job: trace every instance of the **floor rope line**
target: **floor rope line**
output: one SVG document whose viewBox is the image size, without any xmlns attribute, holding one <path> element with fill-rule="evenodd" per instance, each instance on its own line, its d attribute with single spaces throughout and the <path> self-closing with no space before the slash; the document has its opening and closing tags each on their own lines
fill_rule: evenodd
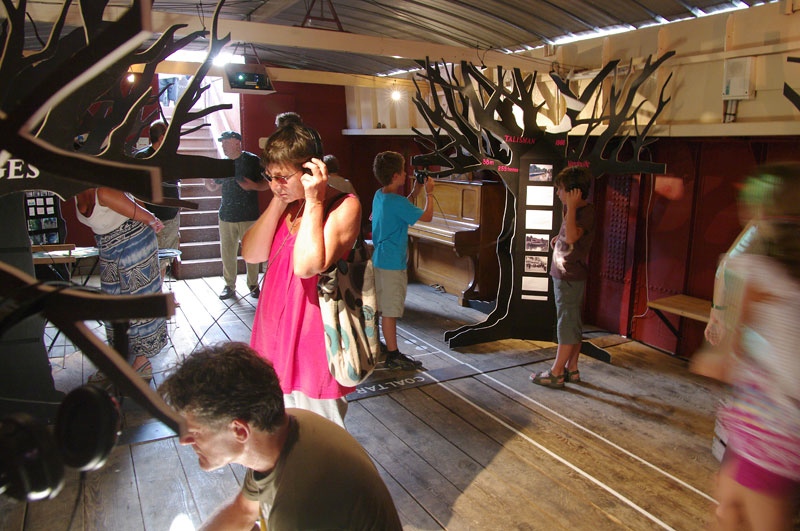
<svg viewBox="0 0 800 531">
<path fill-rule="evenodd" d="M 609 485 L 601 481 L 590 474 L 544 446 L 504 421 L 492 413 L 475 403 L 473 401 L 447 386 L 443 386 L 444 389 L 492 419 L 499 424 L 559 462 L 568 467 L 589 481 L 593 483 L 619 500 L 641 514 L 649 520 L 668 530 L 675 531 L 672 527 L 619 492 L 614 489 Z"/>
<path fill-rule="evenodd" d="M 579 424 L 571 419 L 500 381 L 470 364 L 456 358 L 446 351 L 418 336 L 398 326 L 398 330 L 406 336 L 422 343 L 433 350 L 446 356 L 456 362 L 467 366 L 474 370 L 478 371 L 481 376 L 488 379 L 526 401 L 531 403 L 552 414 L 617 450 L 675 482 L 694 493 L 714 503 L 718 503 L 714 498 L 670 473 L 599 434 Z M 462 397 L 458 396 L 475 407 L 484 411 L 481 407 Z M 487 413 L 490 417 L 495 418 L 492 414 Z M 453 390 L 447 390 L 456 394 Z M 505 422 L 499 421 L 505 426 Z M 517 430 L 512 428 L 513 432 Z"/>
<path fill-rule="evenodd" d="M 667 530 L 674 531 L 676 530 L 611 487 L 550 450 L 487 410 L 448 386 L 441 386 L 445 390 L 493 420 L 505 428 L 523 439 L 538 449 L 571 469 L 586 479 L 599 487 L 658 525 Z M 398 330 L 425 344 L 446 355 L 451 356 L 434 345 L 399 328 Z M 428 376 L 437 383 L 445 383 L 434 377 Z M 456 361 L 477 370 L 476 368 L 453 358 Z"/>
</svg>

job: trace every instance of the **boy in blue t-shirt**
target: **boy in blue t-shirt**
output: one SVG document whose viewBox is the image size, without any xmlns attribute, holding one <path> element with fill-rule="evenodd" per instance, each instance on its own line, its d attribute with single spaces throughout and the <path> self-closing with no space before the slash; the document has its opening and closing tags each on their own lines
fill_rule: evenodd
<svg viewBox="0 0 800 531">
<path fill-rule="evenodd" d="M 403 195 L 406 177 L 404 156 L 397 152 L 388 151 L 377 154 L 373 164 L 374 175 L 382 187 L 374 195 L 372 213 L 372 236 L 374 247 L 372 258 L 374 267 L 378 310 L 381 314 L 381 327 L 387 350 L 385 363 L 388 369 L 416 370 L 421 367 L 422 363 L 400 352 L 397 345 L 397 319 L 403 315 L 407 286 L 407 268 L 408 228 L 419 220 L 431 222 L 433 215 L 433 202 L 430 198 L 435 183 L 430 177 L 425 180 L 426 201 L 424 210 L 416 206 Z M 410 197 L 416 197 L 418 190 L 416 179 Z"/>
</svg>

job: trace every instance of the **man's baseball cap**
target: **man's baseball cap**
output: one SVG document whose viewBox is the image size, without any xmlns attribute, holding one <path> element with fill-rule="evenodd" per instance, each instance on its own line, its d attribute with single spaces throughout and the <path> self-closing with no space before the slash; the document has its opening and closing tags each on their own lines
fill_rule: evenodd
<svg viewBox="0 0 800 531">
<path fill-rule="evenodd" d="M 219 136 L 218 141 L 222 141 L 224 140 L 231 139 L 242 140 L 242 136 L 237 132 L 233 131 L 225 131 Z"/>
</svg>

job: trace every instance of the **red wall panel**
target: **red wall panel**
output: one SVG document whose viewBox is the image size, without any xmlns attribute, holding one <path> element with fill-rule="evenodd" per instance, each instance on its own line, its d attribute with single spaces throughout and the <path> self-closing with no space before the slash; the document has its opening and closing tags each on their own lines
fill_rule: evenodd
<svg viewBox="0 0 800 531">
<path fill-rule="evenodd" d="M 596 180 L 590 200 L 594 203 L 596 211 L 596 232 L 590 258 L 592 273 L 587 285 L 585 308 L 585 314 L 593 317 L 588 322 L 605 330 L 622 334 L 627 334 L 627 318 L 625 310 L 629 307 L 626 301 L 630 292 L 626 287 L 630 282 L 629 269 L 630 249 L 628 244 L 631 222 L 630 216 L 631 190 L 639 187 L 630 176 L 605 175 Z"/>
<path fill-rule="evenodd" d="M 687 142 L 659 141 L 655 145 L 654 160 L 666 162 L 668 173 L 681 181 L 683 188 L 683 194 L 666 196 L 657 191 L 656 176 L 647 174 L 641 177 L 639 220 L 635 241 L 634 292 L 634 316 L 631 322 L 631 336 L 644 342 L 672 351 L 676 348 L 676 339 L 652 312 L 647 310 L 648 300 L 683 292 L 687 270 L 686 257 L 689 251 L 692 211 L 696 173 L 697 147 Z"/>
<path fill-rule="evenodd" d="M 652 311 L 647 311 L 647 300 L 680 293 L 707 299 L 712 297 L 715 271 L 720 255 L 725 252 L 741 229 L 736 200 L 739 182 L 761 162 L 796 159 L 800 148 L 799 139 L 661 139 L 654 145 L 654 159 L 666 163 L 669 177 L 642 175 L 638 209 L 632 201 L 629 214 L 636 213 L 635 237 L 629 239 L 628 252 L 635 256 L 630 271 L 633 288 L 629 333 L 633 338 L 673 353 L 688 357 L 702 345 L 705 324 L 687 319 L 670 318 L 681 334 L 677 339 Z M 586 322 L 603 326 L 613 332 L 615 323 L 623 330 L 624 322 L 618 317 L 626 314 L 626 296 L 615 297 L 609 293 L 608 279 L 616 275 L 601 258 L 589 281 L 596 293 L 588 292 L 587 296 L 603 296 L 602 304 L 587 303 Z M 594 199 L 607 208 L 617 204 L 607 188 L 598 187 L 601 195 Z M 613 219 L 606 215 L 600 231 L 615 231 Z M 627 289 L 627 284 L 623 282 L 621 289 Z"/>
</svg>

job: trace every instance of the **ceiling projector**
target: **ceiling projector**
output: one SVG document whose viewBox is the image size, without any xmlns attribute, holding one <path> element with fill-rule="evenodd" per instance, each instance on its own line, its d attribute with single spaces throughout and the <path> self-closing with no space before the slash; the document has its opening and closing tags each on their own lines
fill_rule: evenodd
<svg viewBox="0 0 800 531">
<path fill-rule="evenodd" d="M 229 64 L 224 67 L 225 74 L 223 77 L 224 92 L 233 93 L 260 94 L 270 94 L 276 92 L 269 77 L 266 68 L 260 64 Z"/>
</svg>

